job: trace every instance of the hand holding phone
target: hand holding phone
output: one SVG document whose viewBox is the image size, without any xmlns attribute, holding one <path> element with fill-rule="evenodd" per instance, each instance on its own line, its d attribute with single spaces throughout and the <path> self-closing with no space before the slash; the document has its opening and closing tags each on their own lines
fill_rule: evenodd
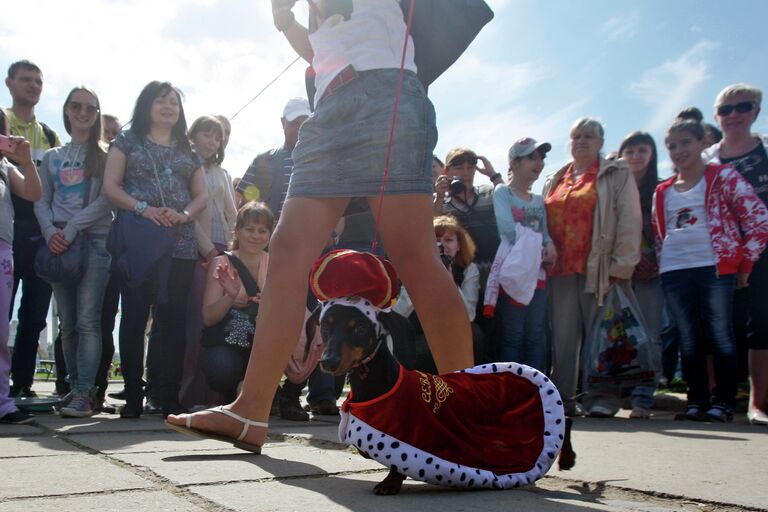
<svg viewBox="0 0 768 512">
<path fill-rule="evenodd" d="M 14 153 L 18 142 L 4 135 L 0 135 L 0 151 L 6 154 Z"/>
</svg>

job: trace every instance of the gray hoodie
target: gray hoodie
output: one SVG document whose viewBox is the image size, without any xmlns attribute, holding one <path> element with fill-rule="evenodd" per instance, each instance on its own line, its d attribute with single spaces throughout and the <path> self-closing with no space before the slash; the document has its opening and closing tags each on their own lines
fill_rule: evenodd
<svg viewBox="0 0 768 512">
<path fill-rule="evenodd" d="M 55 224 L 64 224 L 64 238 L 71 243 L 80 231 L 93 235 L 104 236 L 108 234 L 112 220 L 112 206 L 101 192 L 102 179 L 94 177 L 90 181 L 90 193 L 88 204 L 84 207 L 86 184 L 84 164 L 86 149 L 86 145 L 71 143 L 48 150 L 44 156 L 39 171 L 42 189 L 42 198 L 35 203 L 34 210 L 46 242 L 57 232 Z"/>
</svg>

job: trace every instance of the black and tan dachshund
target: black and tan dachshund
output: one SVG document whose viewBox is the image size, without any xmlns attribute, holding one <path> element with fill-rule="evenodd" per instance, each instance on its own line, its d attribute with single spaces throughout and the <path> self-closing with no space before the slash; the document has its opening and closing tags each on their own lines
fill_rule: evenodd
<svg viewBox="0 0 768 512">
<path fill-rule="evenodd" d="M 399 378 L 400 362 L 408 370 L 413 360 L 413 333 L 407 319 L 394 312 L 378 312 L 377 319 L 383 328 L 383 334 L 377 335 L 377 327 L 357 308 L 334 303 L 325 313 L 319 325 L 325 346 L 320 362 L 321 370 L 336 376 L 348 375 L 352 393 L 351 403 L 366 402 L 385 394 L 395 386 Z M 392 468 L 383 481 L 374 486 L 374 493 L 380 495 L 392 495 L 398 493 L 406 476 Z M 569 469 L 575 464 L 575 456 L 570 441 L 571 419 L 567 417 L 563 443 L 558 462 L 560 470 Z M 319 307 L 306 324 L 307 339 L 312 339 L 320 316 Z M 387 345 L 387 332 L 391 337 L 394 356 Z"/>
</svg>

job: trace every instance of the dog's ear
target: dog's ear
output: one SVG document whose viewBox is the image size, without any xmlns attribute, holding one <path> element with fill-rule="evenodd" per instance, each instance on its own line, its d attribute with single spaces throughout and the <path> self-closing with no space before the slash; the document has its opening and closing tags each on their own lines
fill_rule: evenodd
<svg viewBox="0 0 768 512">
<path fill-rule="evenodd" d="M 321 306 L 318 304 L 305 322 L 305 331 L 306 341 L 304 349 L 304 361 L 307 361 L 312 343 L 312 341 L 319 326 L 319 319 L 321 310 Z"/>
</svg>

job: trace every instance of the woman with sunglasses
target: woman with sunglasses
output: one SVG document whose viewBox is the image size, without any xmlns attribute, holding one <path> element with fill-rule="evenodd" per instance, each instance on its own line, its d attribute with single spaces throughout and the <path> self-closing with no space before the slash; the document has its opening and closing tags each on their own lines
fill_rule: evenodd
<svg viewBox="0 0 768 512">
<path fill-rule="evenodd" d="M 705 152 L 705 159 L 713 163 L 731 164 L 751 184 L 759 198 L 768 205 L 768 137 L 753 134 L 750 129 L 760 113 L 762 92 L 755 87 L 745 84 L 733 84 L 720 91 L 715 103 L 715 117 L 723 132 L 723 140 Z M 735 296 L 734 319 L 736 332 L 747 332 L 746 324 L 749 320 L 752 332 L 749 342 L 750 399 L 748 409 L 748 419 L 752 424 L 768 425 L 768 299 L 768 251 L 764 251 L 753 268 L 746 286 L 738 289 Z"/>
<path fill-rule="evenodd" d="M 90 417 L 93 413 L 96 392 L 95 379 L 101 361 L 101 312 L 104 294 L 109 276 L 110 256 L 106 249 L 106 239 L 112 221 L 111 206 L 101 191 L 107 149 L 102 140 L 102 129 L 98 96 L 91 90 L 81 85 L 72 89 L 63 104 L 63 125 L 72 139 L 66 145 L 48 150 L 43 158 L 40 170 L 42 197 L 33 207 L 49 250 L 54 254 L 61 254 L 69 250 L 77 237 L 83 238 L 77 243 L 83 244 L 84 273 L 77 283 L 51 282 L 59 312 L 63 351 L 72 391 L 71 401 L 59 411 L 63 417 Z"/>
</svg>

